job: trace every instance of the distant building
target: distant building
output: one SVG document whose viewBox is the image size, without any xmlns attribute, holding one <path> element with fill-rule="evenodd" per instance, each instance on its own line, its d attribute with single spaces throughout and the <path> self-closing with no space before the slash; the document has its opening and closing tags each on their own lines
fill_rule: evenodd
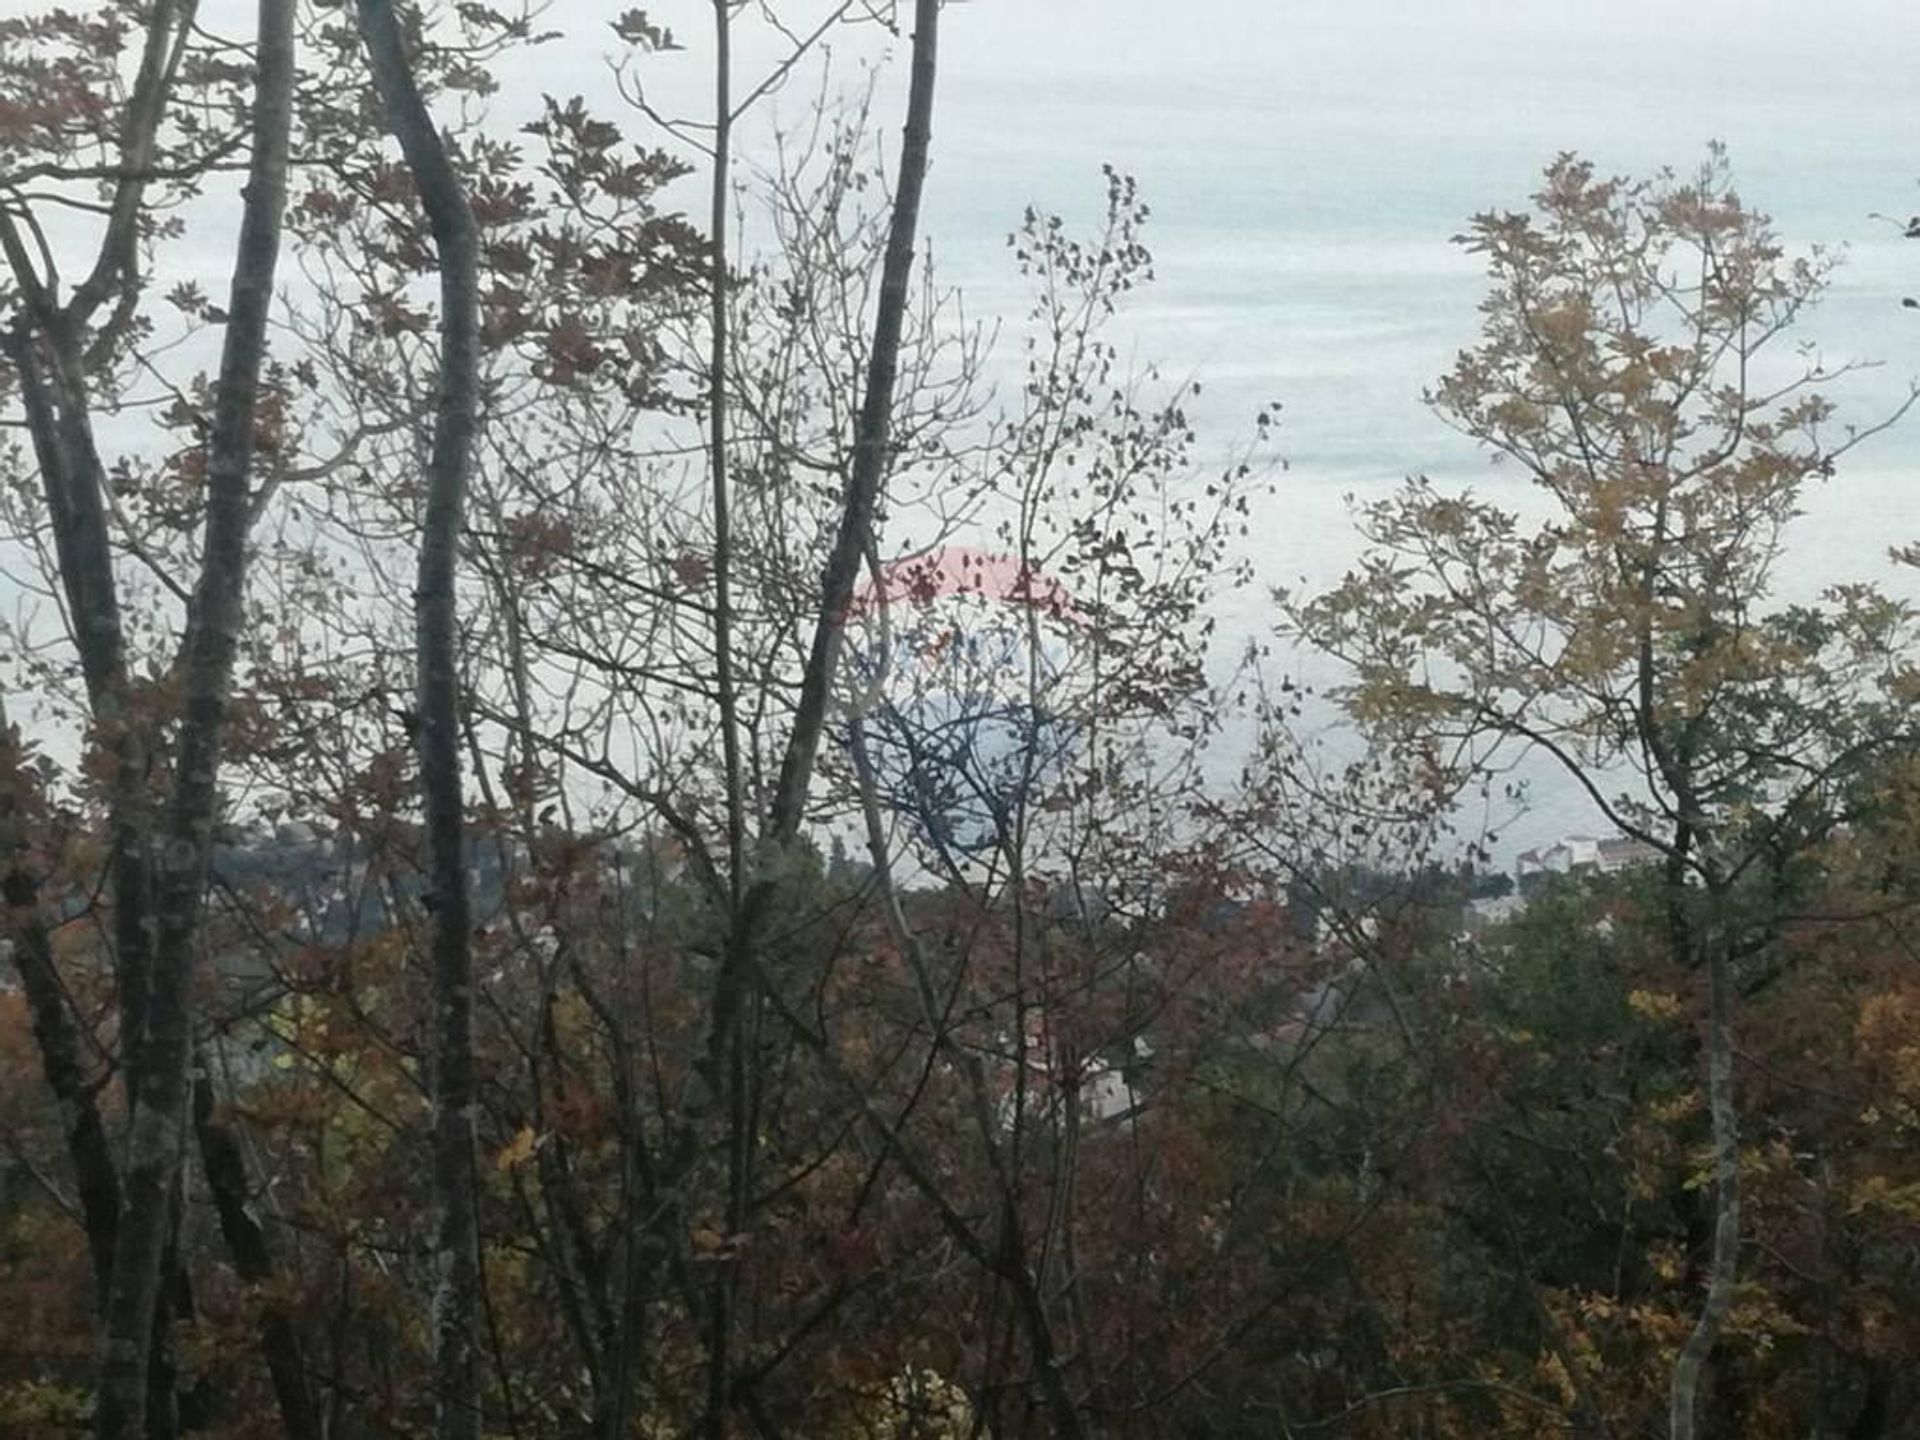
<svg viewBox="0 0 1920 1440">
<path fill-rule="evenodd" d="M 998 1117 L 1003 1131 L 1011 1131 L 1020 1118 L 1038 1119 L 1052 1116 L 1070 1095 L 1083 1119 L 1107 1127 L 1135 1119 L 1149 1104 L 1142 1086 L 1155 1052 L 1143 1036 L 1133 1038 L 1131 1060 L 1120 1064 L 1103 1056 L 1084 1057 L 1077 1066 L 1068 1070 L 1046 1040 L 1043 1026 L 1035 1023 L 1022 1065 L 1005 1056 L 996 1070 L 995 1084 L 999 1090 Z M 1025 1087 L 1016 1084 L 1019 1069 L 1025 1069 Z"/>
<path fill-rule="evenodd" d="M 1598 842 L 1598 866 L 1602 873 L 1613 874 L 1627 869 L 1659 863 L 1661 857 L 1660 851 L 1646 841 L 1630 837 L 1618 837 Z"/>
<path fill-rule="evenodd" d="M 1516 875 L 1522 881 L 1545 874 L 1566 874 L 1573 868 L 1573 850 L 1564 842 L 1558 842 L 1550 846 L 1527 850 L 1521 853 L 1516 859 Z"/>
<path fill-rule="evenodd" d="M 1516 875 L 1523 882 L 1541 875 L 1591 871 L 1611 874 L 1658 862 L 1661 854 L 1656 847 L 1640 839 L 1623 836 L 1601 839 L 1573 834 L 1551 845 L 1522 852 L 1516 859 Z"/>
</svg>

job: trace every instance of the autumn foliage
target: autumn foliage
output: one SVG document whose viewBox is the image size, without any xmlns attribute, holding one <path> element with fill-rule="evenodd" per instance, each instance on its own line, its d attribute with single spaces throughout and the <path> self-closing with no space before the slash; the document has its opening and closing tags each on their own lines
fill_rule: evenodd
<svg viewBox="0 0 1920 1440">
<path fill-rule="evenodd" d="M 386 13 L 427 123 L 391 141 L 364 44 L 382 10 L 262 3 L 260 36 L 295 35 L 281 214 L 266 174 L 271 45 L 164 1 L 0 20 L 0 410 L 0 551 L 10 586 L 0 607 L 0 1436 L 901 1440 L 995 1437 L 1890 1437 L 1920 1435 L 1920 987 L 1907 940 L 1920 887 L 1911 612 L 1865 584 L 1787 607 L 1771 591 L 1802 487 L 1843 473 L 1847 449 L 1828 370 L 1784 354 L 1829 265 L 1791 252 L 1734 189 L 1725 161 L 1635 184 L 1561 156 L 1527 210 L 1479 215 L 1463 240 L 1489 270 L 1482 332 L 1427 398 L 1534 487 L 1532 509 L 1420 480 L 1359 512 L 1365 559 L 1325 594 L 1273 596 L 1270 626 L 1344 665 L 1328 697 L 1213 645 L 1219 615 L 1250 593 L 1276 460 L 1273 409 L 1218 446 L 1188 416 L 1197 388 L 1136 367 L 1112 321 L 1152 272 L 1147 204 L 1109 168 L 1090 224 L 1029 210 L 1009 244 L 1032 304 L 994 345 L 941 282 L 916 210 L 935 124 L 937 4 L 831 7 L 817 32 L 716 0 L 711 35 L 674 34 L 642 10 L 607 18 L 618 104 L 499 93 L 545 19 L 477 4 Z M 1504 842 L 1464 828 L 1462 800 L 1494 806 L 1515 751 L 1545 755 L 1650 864 L 1537 877 L 1493 920 Z M 732 169 L 731 128 L 851 24 L 891 26 L 912 79 L 899 154 L 874 160 L 886 91 L 824 96 L 759 165 Z M 282 252 L 270 318 L 240 354 L 245 284 L 218 298 L 185 256 L 264 232 Z M 430 540 L 446 563 L 436 709 L 416 684 L 415 563 Z M 679 118 L 654 101 L 664 67 L 712 67 L 717 113 Z M 752 75 L 730 47 L 748 27 L 787 58 Z M 471 401 L 470 463 L 457 478 L 445 438 Z M 1311 738 L 1333 718 L 1354 743 L 1335 760 Z"/>
</svg>

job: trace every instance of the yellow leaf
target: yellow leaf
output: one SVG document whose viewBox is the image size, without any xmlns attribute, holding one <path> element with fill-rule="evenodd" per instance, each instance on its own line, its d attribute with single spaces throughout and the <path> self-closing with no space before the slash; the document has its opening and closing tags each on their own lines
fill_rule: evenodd
<svg viewBox="0 0 1920 1440">
<path fill-rule="evenodd" d="M 1634 989 L 1627 995 L 1627 1003 L 1635 1013 L 1648 1020 L 1669 1020 L 1679 1016 L 1681 1009 L 1679 1000 L 1671 994 L 1640 989 Z"/>
<path fill-rule="evenodd" d="M 749 1238 L 745 1233 L 724 1234 L 713 1228 L 705 1226 L 696 1226 L 688 1234 L 689 1246 L 696 1260 L 729 1260 L 737 1257 L 744 1248 Z"/>
<path fill-rule="evenodd" d="M 532 1157 L 537 1147 L 537 1139 L 531 1126 L 523 1126 L 498 1153 L 495 1160 L 496 1170 L 505 1173 L 523 1164 Z"/>
<path fill-rule="evenodd" d="M 1651 1102 L 1648 1107 L 1649 1116 L 1656 1124 L 1671 1124 L 1698 1112 L 1701 1105 L 1701 1096 L 1699 1090 L 1693 1089 L 1665 1100 Z"/>
</svg>

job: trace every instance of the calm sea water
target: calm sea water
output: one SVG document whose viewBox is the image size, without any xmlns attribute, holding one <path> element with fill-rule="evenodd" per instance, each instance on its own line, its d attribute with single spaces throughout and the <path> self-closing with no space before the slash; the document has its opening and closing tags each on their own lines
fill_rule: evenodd
<svg viewBox="0 0 1920 1440">
<path fill-rule="evenodd" d="M 1263 578 L 1310 589 L 1333 581 L 1358 555 L 1349 506 L 1419 472 L 1526 507 L 1526 484 L 1433 418 L 1419 396 L 1476 334 L 1481 268 L 1449 241 L 1479 209 L 1520 207 L 1555 153 L 1576 149 L 1608 172 L 1691 171 L 1714 139 L 1725 142 L 1743 195 L 1772 216 L 1788 245 L 1843 247 L 1847 257 L 1830 293 L 1802 328 L 1825 362 L 1874 364 L 1836 387 L 1843 417 L 1869 423 L 1898 405 L 1920 373 L 1920 312 L 1901 308 L 1901 296 L 1920 292 L 1920 247 L 1875 213 L 1920 210 L 1919 101 L 1886 47 L 1920 35 L 1913 17 L 1883 5 L 1700 4 L 1481 4 L 1194 4 L 1172 19 L 1133 0 L 1030 0 L 1017 15 L 1005 0 L 950 8 L 932 213 L 936 251 L 950 279 L 1004 314 L 1018 311 L 1002 237 L 1026 201 L 1090 218 L 1104 161 L 1136 174 L 1157 215 L 1149 233 L 1159 277 L 1126 322 L 1131 353 L 1206 384 L 1195 411 L 1223 447 L 1269 397 L 1283 400 L 1286 473 L 1256 536 Z M 1913 593 L 1912 577 L 1886 562 L 1888 545 L 1920 537 L 1920 418 L 1855 450 L 1833 482 L 1809 493 L 1777 586 L 1783 598 L 1806 600 L 1837 579 L 1874 578 Z M 1564 778 L 1531 763 L 1532 811 L 1509 831 L 1500 853 L 1603 825 Z M 1231 636 L 1262 633 L 1272 621 L 1260 595 L 1240 595 L 1227 616 Z M 1324 664 L 1298 655 L 1289 663 L 1315 680 L 1331 678 Z"/>
</svg>

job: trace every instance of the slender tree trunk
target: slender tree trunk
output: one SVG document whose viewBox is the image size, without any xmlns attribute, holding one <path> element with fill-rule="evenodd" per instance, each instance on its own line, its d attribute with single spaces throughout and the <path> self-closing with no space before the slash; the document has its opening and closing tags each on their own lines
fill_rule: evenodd
<svg viewBox="0 0 1920 1440">
<path fill-rule="evenodd" d="M 253 1213 L 251 1189 L 238 1137 L 219 1115 L 204 1054 L 197 1063 L 193 1091 L 194 1126 L 203 1168 L 223 1236 L 240 1279 L 251 1286 L 266 1286 L 278 1269 L 268 1233 Z M 259 1342 L 267 1365 L 287 1440 L 323 1440 L 324 1428 L 307 1373 L 304 1346 L 298 1326 L 283 1301 L 264 1299 Z"/>
<path fill-rule="evenodd" d="M 101 492 L 106 480 L 93 437 L 77 341 L 77 303 L 61 308 L 39 278 L 4 210 L 0 210 L 0 237 L 22 299 L 21 308 L 1 345 L 14 370 L 49 518 L 57 565 L 92 721 L 91 741 L 108 759 L 108 802 L 114 897 L 114 960 L 122 1067 L 130 1103 L 147 1018 L 152 909 L 145 729 L 128 714 L 124 631 Z M 117 1216 L 113 1226 L 97 1227 L 90 1237 L 103 1316 L 111 1272 Z M 59 1060 L 43 1051 L 49 1082 L 64 1068 Z M 37 1020 L 51 1024 L 58 1011 L 38 1008 Z M 93 1163 L 76 1152 L 73 1159 L 83 1173 Z M 117 1211 L 120 1184 L 115 1170 L 112 1192 Z M 107 1193 L 95 1175 L 95 1196 Z M 50 967 L 44 980 L 58 984 Z"/>
<path fill-rule="evenodd" d="M 761 830 L 762 844 L 777 850 L 790 844 L 800 831 L 838 660 L 844 617 L 871 534 L 890 459 L 890 427 L 920 207 L 928 165 L 937 55 L 939 0 L 916 0 L 907 114 L 862 403 L 835 542 L 827 566 L 800 696 L 769 813 Z M 697 1075 L 684 1102 L 663 1182 L 674 1197 L 695 1159 L 699 1113 L 723 1097 L 736 1103 L 744 1097 L 741 1025 L 753 1002 L 756 933 L 774 891 L 771 880 L 757 877 L 742 896 L 741 856 L 737 855 L 729 890 L 732 911 Z M 710 1435 L 722 1422 L 726 1306 L 719 1302 L 708 1331 L 714 1353 L 706 1421 Z M 724 1106 L 736 1142 L 745 1140 L 740 1103 Z M 737 1144 L 732 1150 L 730 1189 L 739 1194 L 742 1171 Z M 726 196 L 716 181 L 713 219 L 724 228 Z M 729 104 L 723 63 L 718 100 L 724 118 Z M 727 0 L 716 0 L 716 17 L 724 39 Z M 724 335 L 724 307 L 715 299 L 715 333 Z M 720 291 L 722 252 L 716 252 L 716 296 Z M 715 345 L 715 366 L 725 361 L 724 341 Z M 715 433 L 716 455 L 724 449 L 724 430 Z"/>
<path fill-rule="evenodd" d="M 1714 1226 L 1707 1295 L 1697 1320 L 1673 1367 L 1670 1394 L 1670 1440 L 1695 1440 L 1697 1419 L 1697 1393 L 1702 1375 L 1733 1301 L 1737 1279 L 1741 1205 L 1732 1031 L 1732 995 L 1727 946 L 1718 934 L 1709 938 L 1708 979 L 1710 992 L 1707 1049 L 1714 1180 Z"/>
<path fill-rule="evenodd" d="M 136 269 L 139 222 L 157 139 L 196 15 L 196 0 L 159 0 L 145 13 L 141 62 L 122 114 L 118 146 L 121 172 L 107 205 L 105 230 L 90 269 L 63 306 L 54 293 L 57 276 L 39 276 L 9 213 L 0 208 L 0 238 L 22 306 L 2 347 L 14 365 L 47 507 L 68 613 L 87 691 L 95 742 L 110 758 L 109 805 L 114 863 L 115 959 L 121 1046 L 130 1107 L 132 1078 L 145 1030 L 154 934 L 151 862 L 152 811 L 148 803 L 147 727 L 128 711 L 125 639 L 102 495 L 106 480 L 93 434 L 86 378 L 89 361 L 108 354 L 130 322 L 140 293 Z M 95 314 L 111 299 L 113 312 L 85 344 Z"/>
<path fill-rule="evenodd" d="M 768 823 L 771 839 L 783 846 L 798 833 L 827 712 L 829 692 L 838 663 L 845 615 L 872 533 L 879 497 L 891 463 L 891 420 L 921 201 L 929 162 L 940 0 L 916 0 L 908 106 L 863 398 L 835 542 L 823 576 L 821 598 L 793 728 L 782 763 Z"/>
<path fill-rule="evenodd" d="M 145 728 L 128 711 L 124 635 L 102 495 L 105 478 L 92 431 L 85 375 L 89 357 L 108 352 L 129 321 L 140 291 L 135 271 L 139 219 L 156 142 L 195 16 L 194 0 L 159 0 L 145 12 L 141 60 L 121 117 L 118 148 L 121 171 L 106 210 L 106 227 L 90 269 L 64 305 L 56 297 L 57 275 L 40 275 L 8 208 L 0 206 L 0 241 L 21 307 L 0 346 L 13 365 L 49 516 L 57 563 L 88 698 L 96 743 L 110 758 L 109 804 L 114 858 L 115 960 L 120 1007 L 120 1043 L 129 1085 L 146 1023 L 148 975 L 153 944 Z M 98 309 L 117 296 L 113 312 L 88 345 L 82 343 Z M 104 1291 L 108 1277 L 103 1269 L 95 1277 Z"/>
<path fill-rule="evenodd" d="M 733 126 L 732 71 L 732 15 L 737 0 L 712 0 L 716 48 L 714 76 L 714 159 L 709 198 L 710 343 L 708 385 L 709 459 L 712 486 L 715 677 L 724 771 L 727 851 L 727 926 L 730 935 L 739 935 L 746 874 L 746 816 L 733 659 L 731 590 L 732 556 L 728 417 L 730 152 Z M 723 1072 L 715 1076 L 724 1087 L 728 1162 L 726 1229 L 732 1235 L 745 1229 L 752 1153 L 749 1088 L 754 1081 L 744 1062 L 745 1037 L 736 1026 Z M 715 1267 L 707 1320 L 708 1384 L 704 1430 L 709 1440 L 724 1440 L 732 1376 L 731 1356 L 739 1267 L 729 1262 Z"/>
<path fill-rule="evenodd" d="M 889 463 L 891 418 L 920 206 L 928 164 L 936 71 L 939 0 L 916 0 L 912 69 L 900 165 L 883 264 L 866 385 L 834 545 L 823 576 L 821 596 L 795 716 L 761 840 L 775 850 L 791 844 L 801 828 L 841 646 L 845 616 L 866 548 L 871 542 L 875 515 Z M 751 984 L 749 946 L 730 944 L 718 975 L 703 1062 L 712 1095 Z M 772 894 L 772 884 L 758 880 L 748 889 L 733 935 L 750 937 Z"/>
<path fill-rule="evenodd" d="M 47 1084 L 59 1107 L 68 1153 L 75 1170 L 78 1196 L 94 1271 L 97 1303 L 104 1304 L 118 1219 L 119 1181 L 106 1131 L 96 1101 L 96 1089 L 82 1060 L 79 1031 L 69 1011 L 55 965 L 51 939 L 40 905 L 37 880 L 1 854 L 0 890 L 6 907 L 6 935 L 10 938 Z M 11 793 L 0 793 L 0 853 L 13 848 L 8 830 Z M 9 785 L 16 772 L 10 752 L 0 758 L 0 785 Z M 0 726 L 0 748 L 9 747 L 9 737 Z"/>
<path fill-rule="evenodd" d="M 799 700 L 770 809 L 759 831 L 762 846 L 776 851 L 790 845 L 800 831 L 838 659 L 843 620 L 871 532 L 890 457 L 890 426 L 921 199 L 927 171 L 936 67 L 939 0 L 916 0 L 912 66 L 901 158 L 879 291 L 864 396 L 833 549 L 826 568 Z M 658 1199 L 642 1253 L 645 1261 L 627 1277 L 629 1297 L 644 1294 L 668 1256 L 674 1226 L 683 1218 L 684 1186 L 698 1155 L 701 1134 L 716 1106 L 741 1092 L 740 1031 L 755 997 L 755 943 L 775 888 L 771 877 L 745 877 L 744 853 L 737 856 L 725 898 L 731 911 L 720 963 L 713 983 L 703 1048 L 677 1108 L 652 1191 Z M 707 1333 L 713 1350 L 706 1411 L 708 1432 L 722 1421 L 728 1387 L 721 1326 L 729 1324 L 724 1305 L 716 1305 Z M 721 515 L 725 512 L 724 460 L 725 424 L 708 436 L 720 463 L 715 492 Z M 725 336 L 720 274 L 724 251 L 716 248 L 715 334 Z M 711 357 L 718 378 L 724 379 L 725 341 L 720 337 Z M 724 1105 L 736 1139 L 744 1139 L 737 1105 Z M 724 188 L 715 185 L 715 223 L 724 227 Z M 724 0 L 716 0 L 716 19 L 725 31 Z M 729 102 L 723 78 L 718 96 L 723 116 Z M 627 1316 L 625 1323 L 640 1331 L 640 1316 Z M 724 644 L 720 645 L 720 664 L 728 663 Z"/>
<path fill-rule="evenodd" d="M 820 603 L 793 724 L 761 840 L 775 851 L 792 843 L 801 828 L 840 650 L 845 615 L 868 544 L 890 457 L 891 418 L 921 199 L 928 166 L 936 70 L 939 0 L 916 0 L 911 76 L 901 158 L 878 297 L 866 385 L 834 546 L 823 576 Z M 694 1109 L 722 1095 L 739 1024 L 753 989 L 753 939 L 773 893 L 772 881 L 757 878 L 738 907 L 716 978 Z M 692 1130 L 683 1124 L 676 1138 L 668 1184 L 677 1185 L 691 1159 Z"/>
<path fill-rule="evenodd" d="M 175 1229 L 193 1046 L 193 997 L 196 948 L 216 815 L 218 772 L 242 607 L 251 506 L 249 487 L 261 371 L 285 197 L 293 78 L 292 0 L 261 0 L 252 160 L 231 289 L 214 418 L 208 444 L 207 514 L 201 574 L 191 601 L 182 648 L 182 714 L 157 894 L 144 1040 L 129 1065 L 130 1131 L 105 1322 L 96 1431 L 102 1440 L 142 1440 L 147 1432 L 148 1365 L 164 1264 Z"/>
<path fill-rule="evenodd" d="M 0 222 L 0 238 L 23 304 L 3 344 L 19 379 L 93 722 L 93 742 L 108 756 L 120 1049 L 131 1120 L 124 1186 L 83 1073 L 30 875 L 9 873 L 8 896 L 26 942 L 22 954 L 49 1083 L 60 1100 L 80 1189 L 102 1314 L 102 1378 L 95 1425 L 101 1433 L 172 1435 L 180 1422 L 171 1339 L 173 1319 L 191 1313 L 191 1290 L 178 1252 L 186 1058 L 191 1045 L 193 952 L 211 842 L 221 735 L 242 593 L 256 403 L 283 203 L 292 96 L 292 0 L 261 0 L 251 174 L 242 218 L 208 461 L 208 512 L 202 564 L 177 665 L 184 693 L 175 784 L 163 845 L 154 845 L 156 807 L 148 796 L 150 719 L 130 709 L 123 626 L 102 494 L 106 478 L 91 427 L 86 370 L 111 353 L 133 316 L 138 297 L 137 245 L 147 172 L 196 11 L 192 0 L 161 0 L 146 13 L 141 63 L 123 114 L 119 145 L 123 169 L 105 212 L 107 226 L 91 269 L 63 306 L 34 270 L 10 221 Z"/>
<path fill-rule="evenodd" d="M 732 561 L 727 370 L 730 362 L 730 337 L 728 328 L 730 164 L 732 127 L 732 11 L 737 0 L 713 0 L 715 30 L 714 167 L 711 181 L 709 225 L 710 344 L 707 394 L 714 547 L 713 563 L 714 605 L 715 687 L 725 779 L 729 900 L 737 911 L 744 885 L 746 821 L 733 657 L 731 589 Z"/>
<path fill-rule="evenodd" d="M 475 1150 L 474 979 L 470 944 L 471 905 L 465 858 L 455 578 L 478 403 L 477 234 L 464 189 L 420 95 L 390 0 L 359 0 L 359 18 L 376 88 L 416 185 L 437 249 L 441 284 L 440 377 L 415 595 L 418 742 L 433 911 L 432 966 L 435 1009 L 434 1186 L 439 1215 L 434 1313 L 435 1386 L 438 1432 L 444 1440 L 478 1440 L 481 1420 L 478 1331 L 481 1284 Z"/>
<path fill-rule="evenodd" d="M 146 727 L 128 713 L 124 634 L 102 494 L 106 480 L 92 431 L 71 306 L 57 311 L 39 285 L 2 216 L 0 231 L 27 302 L 4 346 L 16 374 L 49 517 L 56 558 L 92 719 L 92 741 L 109 759 L 108 801 L 113 861 L 115 971 L 124 1072 L 131 1084 L 147 1019 L 153 933 Z"/>
<path fill-rule="evenodd" d="M 141 61 L 124 114 L 119 145 L 122 173 L 110 201 L 106 231 L 91 271 L 75 289 L 68 312 L 77 330 L 108 299 L 118 296 L 120 304 L 109 328 L 126 320 L 126 303 L 137 297 L 138 286 L 132 283 L 137 260 L 140 216 L 161 123 L 184 52 L 184 45 L 197 16 L 197 0 L 158 0 L 145 15 L 145 35 Z"/>
</svg>

